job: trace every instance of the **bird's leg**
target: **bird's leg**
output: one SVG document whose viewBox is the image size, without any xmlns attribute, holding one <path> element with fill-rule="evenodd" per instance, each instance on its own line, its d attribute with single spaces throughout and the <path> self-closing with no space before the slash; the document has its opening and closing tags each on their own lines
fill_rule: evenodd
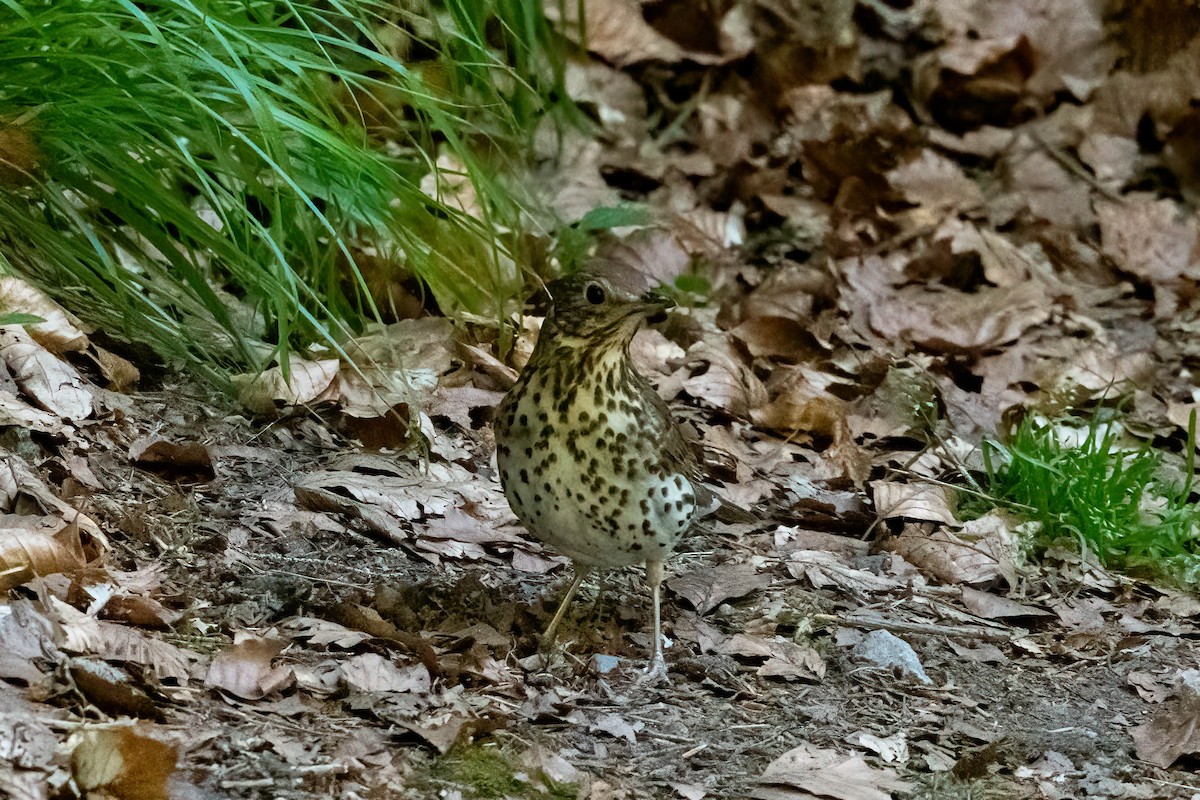
<svg viewBox="0 0 1200 800">
<path fill-rule="evenodd" d="M 564 616 L 567 609 L 582 583 L 590 571 L 590 567 L 575 562 L 574 567 L 574 577 L 564 597 L 560 603 L 551 621 L 542 636 L 541 643 L 541 650 L 549 650 L 553 644 L 556 631 Z"/>
<path fill-rule="evenodd" d="M 652 655 L 645 674 L 640 682 L 651 685 L 663 682 L 667 679 L 667 669 L 663 655 L 661 628 L 661 585 L 664 574 L 664 566 L 662 561 L 648 560 L 646 564 L 646 581 L 652 595 L 653 633 Z"/>
</svg>

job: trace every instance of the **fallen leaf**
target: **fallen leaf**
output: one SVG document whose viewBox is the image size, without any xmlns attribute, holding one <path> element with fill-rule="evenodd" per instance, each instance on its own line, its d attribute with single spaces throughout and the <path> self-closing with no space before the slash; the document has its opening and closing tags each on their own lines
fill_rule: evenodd
<svg viewBox="0 0 1200 800">
<path fill-rule="evenodd" d="M 287 643 L 281 640 L 240 634 L 237 642 L 214 655 L 205 679 L 206 685 L 217 688 L 243 699 L 256 700 L 282 688 L 292 680 L 291 670 L 286 667 L 271 668 L 271 662 L 283 649 Z"/>
<path fill-rule="evenodd" d="M 356 690 L 367 692 L 394 692 L 427 693 L 431 687 L 431 678 L 427 669 L 421 664 L 409 665 L 403 668 L 398 667 L 389 660 L 376 653 L 365 653 L 353 657 L 341 665 L 342 673 L 347 683 Z"/>
<path fill-rule="evenodd" d="M 122 800 L 166 800 L 173 795 L 169 794 L 168 783 L 175 769 L 178 754 L 174 746 L 144 734 L 142 725 L 84 730 L 71 753 L 71 768 L 74 779 L 88 796 L 118 798 Z"/>
<path fill-rule="evenodd" d="M 756 591 L 767 588 L 771 582 L 770 575 L 761 573 L 750 563 L 719 565 L 703 570 L 686 573 L 667 580 L 667 587 L 688 601 L 701 615 L 706 614 L 728 599 L 739 598 Z"/>
<path fill-rule="evenodd" d="M 1133 728 L 1130 733 L 1134 741 L 1138 758 L 1164 769 L 1168 768 L 1180 757 L 1200 752 L 1200 696 L 1193 689 L 1185 687 L 1159 711 L 1155 712 L 1148 722 Z"/>
<path fill-rule="evenodd" d="M 885 519 L 906 519 L 959 525 L 954 509 L 957 504 L 957 493 L 953 488 L 940 484 L 928 483 L 921 481 L 906 482 L 884 481 L 870 482 L 877 512 Z"/>
<path fill-rule="evenodd" d="M 834 800 L 890 800 L 894 792 L 904 792 L 910 790 L 910 784 L 899 780 L 895 771 L 871 767 L 859 757 L 845 755 L 833 750 L 819 748 L 810 744 L 803 744 L 783 754 L 771 762 L 757 780 L 761 787 L 784 787 L 792 791 L 766 793 L 756 789 L 750 796 L 767 800 L 787 798 L 819 797 Z"/>
<path fill-rule="evenodd" d="M 10 327 L 0 327 L 0 355 L 21 391 L 38 406 L 65 419 L 76 421 L 84 420 L 92 415 L 95 390 L 72 366 L 38 344 L 22 329 Z"/>
</svg>

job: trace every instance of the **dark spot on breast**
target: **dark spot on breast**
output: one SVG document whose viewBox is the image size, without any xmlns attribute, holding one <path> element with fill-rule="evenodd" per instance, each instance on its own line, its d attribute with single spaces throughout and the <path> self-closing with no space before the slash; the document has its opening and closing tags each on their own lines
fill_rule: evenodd
<svg viewBox="0 0 1200 800">
<path fill-rule="evenodd" d="M 519 477 L 520 481 L 524 484 L 529 484 L 529 477 L 528 473 L 526 469 L 521 469 L 519 472 Z"/>
<path fill-rule="evenodd" d="M 540 504 L 542 501 L 542 497 L 539 493 L 535 493 L 533 497 L 533 500 L 535 504 Z"/>
<path fill-rule="evenodd" d="M 598 416 L 598 422 L 601 424 L 607 424 L 608 420 L 607 413 L 601 412 Z"/>
<path fill-rule="evenodd" d="M 647 519 L 642 521 L 642 530 L 645 535 L 652 535 L 652 525 L 649 519 Z"/>
<path fill-rule="evenodd" d="M 555 430 L 554 426 L 547 424 L 542 429 L 538 435 L 543 439 L 548 439 L 554 436 Z"/>
<path fill-rule="evenodd" d="M 588 411 L 584 410 L 579 413 L 578 421 L 582 424 L 587 423 L 590 419 L 590 415 Z"/>
<path fill-rule="evenodd" d="M 543 490 L 548 494 L 552 493 L 552 488 L 550 482 L 545 482 L 543 485 Z"/>
<path fill-rule="evenodd" d="M 525 414 L 521 414 L 519 420 L 522 427 L 528 426 L 528 416 Z"/>
<path fill-rule="evenodd" d="M 510 450 L 508 446 L 504 445 L 499 445 L 497 449 L 498 453 L 502 456 L 506 457 L 510 454 Z"/>
<path fill-rule="evenodd" d="M 549 418 L 548 413 L 544 411 L 538 413 L 538 420 L 544 423 L 548 422 Z"/>
<path fill-rule="evenodd" d="M 597 448 L 602 450 L 607 449 L 607 442 L 603 437 L 599 437 L 595 440 L 595 444 Z"/>
<path fill-rule="evenodd" d="M 678 500 L 674 503 L 676 511 L 682 511 L 684 507 L 684 500 Z"/>
<path fill-rule="evenodd" d="M 683 477 L 677 474 L 674 478 L 674 483 L 677 488 L 682 489 L 683 487 Z"/>
<path fill-rule="evenodd" d="M 541 400 L 541 392 L 535 392 L 532 396 L 532 400 L 534 404 L 540 404 Z"/>
<path fill-rule="evenodd" d="M 649 501 L 646 499 L 642 499 L 639 504 L 639 508 L 640 508 L 643 514 L 649 514 L 650 510 Z"/>
<path fill-rule="evenodd" d="M 631 549 L 635 551 L 639 551 L 643 549 L 643 545 L 639 542 L 635 542 L 630 545 Z"/>
</svg>

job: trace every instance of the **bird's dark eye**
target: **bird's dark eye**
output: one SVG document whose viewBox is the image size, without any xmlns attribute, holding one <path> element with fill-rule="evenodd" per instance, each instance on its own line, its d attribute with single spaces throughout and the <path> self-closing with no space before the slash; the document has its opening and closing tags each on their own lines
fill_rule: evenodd
<svg viewBox="0 0 1200 800">
<path fill-rule="evenodd" d="M 599 284 L 593 283 L 586 286 L 585 295 L 588 302 L 594 305 L 600 305 L 606 300 L 606 294 L 603 288 Z"/>
</svg>

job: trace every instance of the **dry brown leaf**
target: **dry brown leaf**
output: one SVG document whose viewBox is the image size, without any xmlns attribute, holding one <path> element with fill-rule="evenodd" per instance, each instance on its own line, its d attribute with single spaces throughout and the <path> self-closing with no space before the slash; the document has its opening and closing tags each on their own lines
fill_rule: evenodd
<svg viewBox="0 0 1200 800">
<path fill-rule="evenodd" d="M 921 150 L 920 156 L 886 173 L 887 181 L 907 200 L 919 206 L 922 211 L 938 216 L 952 212 L 967 211 L 979 207 L 983 201 L 983 195 L 977 184 L 967 176 L 958 164 L 928 148 Z"/>
<path fill-rule="evenodd" d="M 1065 169 L 1054 157 L 1039 148 L 1013 159 L 1009 165 L 1009 179 L 1013 202 L 1026 206 L 1035 217 L 1069 228 L 1091 224 L 1094 220 L 1089 187 Z"/>
<path fill-rule="evenodd" d="M 123 393 L 140 383 L 141 375 L 140 370 L 129 361 L 122 357 L 100 346 L 93 344 L 87 353 L 108 381 L 106 388 L 112 391 Z"/>
<path fill-rule="evenodd" d="M 748 418 L 751 410 L 762 407 L 767 402 L 767 392 L 762 383 L 744 363 L 726 340 L 703 340 L 688 349 L 687 357 L 689 365 L 699 363 L 706 365 L 706 369 L 701 373 L 687 378 L 683 383 L 683 389 L 691 396 L 713 407 L 741 418 Z"/>
<path fill-rule="evenodd" d="M 24 598 L 16 597 L 11 601 L 0 606 L 0 642 L 4 643 L 0 651 L 0 679 L 15 679 L 34 686 L 45 677 L 39 665 L 41 659 L 50 659 L 55 662 L 66 657 L 58 649 L 64 637 L 61 627 L 45 611 L 41 604 Z M 5 714 L 0 713 L 0 721 Z"/>
<path fill-rule="evenodd" d="M 1164 769 L 1168 768 L 1180 757 L 1200 752 L 1200 694 L 1190 687 L 1184 687 L 1175 698 L 1169 701 L 1144 724 L 1134 727 L 1130 732 L 1133 738 L 1138 758 Z"/>
<path fill-rule="evenodd" d="M 678 62 L 685 59 L 705 64 L 723 63 L 745 54 L 753 47 L 754 39 L 740 16 L 729 13 L 718 25 L 721 35 L 722 53 L 688 50 L 660 33 L 646 21 L 640 4 L 634 0 L 585 0 L 581 3 L 547 4 L 546 12 L 564 35 L 578 42 L 581 27 L 577 14 L 581 11 L 586 24 L 585 43 L 589 50 L 618 67 L 648 61 Z"/>
<path fill-rule="evenodd" d="M 26 396 L 41 408 L 68 420 L 79 421 L 92 416 L 94 390 L 76 369 L 37 343 L 18 326 L 0 327 L 0 354 L 13 378 Z"/>
<path fill-rule="evenodd" d="M 760 677 L 770 677 L 781 678 L 788 681 L 797 680 L 809 682 L 819 682 L 825 676 L 826 666 L 822 657 L 813 647 L 789 641 L 776 641 L 771 643 L 771 652 L 767 660 L 755 673 Z"/>
<path fill-rule="evenodd" d="M 85 731 L 79 736 L 71 755 L 72 776 L 89 797 L 103 797 L 124 800 L 169 800 L 171 796 L 168 785 L 176 766 L 177 752 L 175 747 L 143 733 L 148 729 L 143 726 L 99 728 Z"/>
<path fill-rule="evenodd" d="M 1052 308 L 1043 289 L 1032 281 L 1011 287 L 985 287 L 971 294 L 920 287 L 904 287 L 889 299 L 881 298 L 870 307 L 869 316 L 872 328 L 888 339 L 904 339 L 939 352 L 973 352 L 999 346 L 1018 339 L 1026 330 L 1047 320 Z"/>
<path fill-rule="evenodd" d="M 206 446 L 197 442 L 173 442 L 154 436 L 137 439 L 129 446 L 128 455 L 131 461 L 137 466 L 169 477 L 208 480 L 215 478 L 215 472 L 210 452 Z"/>
<path fill-rule="evenodd" d="M 801 799 L 807 796 L 826 798 L 833 800 L 891 800 L 894 792 L 908 791 L 911 785 L 898 779 L 896 771 L 871 767 L 859 757 L 846 755 L 833 750 L 819 748 L 810 744 L 804 744 L 789 751 L 772 761 L 758 779 L 759 786 L 750 796 L 766 800 Z"/>
<path fill-rule="evenodd" d="M 756 591 L 767 588 L 771 582 L 770 575 L 759 572 L 752 564 L 723 564 L 676 576 L 667 581 L 668 588 L 688 600 L 700 615 L 704 615 L 728 599 L 739 598 Z"/>
<path fill-rule="evenodd" d="M 922 573 L 947 584 L 987 584 L 1001 576 L 1000 566 L 990 544 L 985 541 L 969 542 L 949 530 L 941 528 L 930 533 L 925 526 L 908 524 L 900 536 L 889 540 L 884 545 L 887 549 L 900 555 L 919 569 Z"/>
<path fill-rule="evenodd" d="M 271 662 L 283 649 L 287 643 L 281 640 L 241 634 L 235 643 L 215 655 L 210 664 L 205 680 L 206 685 L 223 690 L 243 699 L 257 700 L 283 688 L 294 679 L 289 667 L 271 667 Z"/>
<path fill-rule="evenodd" d="M 57 573 L 72 573 L 99 555 L 94 547 L 85 547 L 78 525 L 69 524 L 56 517 L 35 517 L 6 514 L 0 516 L 0 593 L 35 577 Z"/>
<path fill-rule="evenodd" d="M 1118 267 L 1147 281 L 1156 287 L 1156 311 L 1159 317 L 1171 315 L 1177 306 L 1175 295 L 1180 279 L 1200 280 L 1200 225 L 1192 214 L 1182 214 L 1177 202 L 1142 194 L 1124 197 L 1120 202 L 1098 201 L 1096 207 L 1101 233 L 1101 245 L 1104 251 L 1114 259 Z"/>
<path fill-rule="evenodd" d="M 98 546 L 107 549 L 107 541 L 96 523 L 58 498 L 28 466 L 23 459 L 14 455 L 0 456 L 0 510 L 9 511 L 29 508 L 24 503 L 32 503 L 45 514 L 58 516 L 70 523 L 75 523 L 83 531 L 93 538 Z"/>
<path fill-rule="evenodd" d="M 964 605 L 968 611 L 981 618 L 994 620 L 999 619 L 1048 616 L 1052 613 L 1044 609 L 1022 603 L 988 592 L 981 591 L 964 585 L 961 589 L 961 595 Z"/>
<path fill-rule="evenodd" d="M 99 619 L 78 610 L 64 602 L 51 597 L 48 604 L 57 622 L 61 624 L 64 636 L 61 646 L 63 650 L 76 654 L 93 655 L 107 660 L 133 663 L 145 668 L 146 673 L 160 678 L 171 678 L 184 685 L 192 676 L 192 664 L 200 660 L 200 656 L 136 629 Z"/>
<path fill-rule="evenodd" d="M 894 591 L 904 584 L 896 579 L 877 575 L 869 571 L 851 567 L 841 558 L 834 554 L 815 550 L 797 550 L 791 553 L 786 564 L 789 574 L 798 579 L 806 580 L 815 588 L 836 587 L 853 593 L 869 593 Z"/>
<path fill-rule="evenodd" d="M 100 659 L 75 657 L 70 659 L 67 664 L 74 685 L 94 706 L 113 716 L 130 716 L 159 721 L 163 721 L 163 715 L 153 700 L 137 686 L 127 671 Z"/>
<path fill-rule="evenodd" d="M 5 390 L 0 390 L 0 426 L 14 426 L 57 436 L 66 434 L 67 427 L 57 415 L 33 407 L 20 400 L 15 393 Z"/>
</svg>

